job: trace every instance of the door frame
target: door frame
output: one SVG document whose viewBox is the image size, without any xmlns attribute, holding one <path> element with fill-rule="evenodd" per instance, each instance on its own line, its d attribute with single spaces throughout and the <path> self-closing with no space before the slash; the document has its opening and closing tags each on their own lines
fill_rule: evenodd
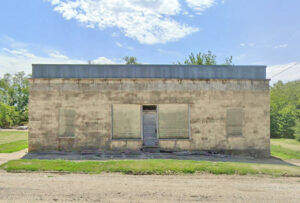
<svg viewBox="0 0 300 203">
<path fill-rule="evenodd" d="M 156 112 L 155 110 L 156 114 L 156 139 L 158 143 L 159 146 L 159 135 L 158 120 L 158 105 L 154 104 L 146 104 L 144 105 L 145 104 L 141 105 L 141 130 L 142 144 L 144 147 L 144 115 L 143 117 L 144 112 L 143 107 L 146 106 L 156 106 Z"/>
</svg>

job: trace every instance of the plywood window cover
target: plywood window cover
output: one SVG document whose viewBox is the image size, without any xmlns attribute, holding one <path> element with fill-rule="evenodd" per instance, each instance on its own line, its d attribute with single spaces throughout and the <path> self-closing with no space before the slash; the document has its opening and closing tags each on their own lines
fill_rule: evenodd
<svg viewBox="0 0 300 203">
<path fill-rule="evenodd" d="M 244 113 L 242 108 L 230 108 L 232 109 L 227 109 L 226 129 L 227 136 L 235 137 L 239 137 L 243 136 L 243 127 Z"/>
<path fill-rule="evenodd" d="M 75 118 L 76 114 L 75 110 L 71 109 L 67 109 L 61 108 L 59 110 L 59 116 L 58 120 L 59 120 L 58 138 L 61 139 L 75 139 Z M 67 132 L 69 129 L 66 128 L 70 127 L 70 125 L 73 129 L 72 128 L 71 133 Z M 67 116 L 68 114 L 72 114 L 71 116 Z M 71 118 L 71 119 L 68 118 L 72 117 Z M 66 129 L 62 129 L 63 128 L 64 128 Z"/>
<path fill-rule="evenodd" d="M 111 107 L 111 118 L 112 116 L 111 121 L 111 139 L 115 141 L 132 140 L 138 140 L 138 141 L 142 140 L 142 124 L 141 113 L 142 107 L 140 105 L 136 104 L 112 104 Z M 140 127 L 139 132 L 140 130 L 139 135 L 140 136 L 135 138 L 133 137 L 123 137 L 125 138 L 119 137 L 115 137 L 114 134 L 114 126 L 115 128 L 114 119 L 114 106 L 118 106 L 116 105 L 132 105 L 139 106 L 139 119 L 140 117 L 139 121 L 140 125 L 138 126 Z"/>
<path fill-rule="evenodd" d="M 159 118 L 160 120 L 159 113 L 159 108 L 162 104 L 160 105 L 158 105 L 158 130 L 157 128 L 158 132 L 158 136 L 159 140 L 163 140 L 161 141 L 168 140 L 189 140 L 191 139 L 190 128 L 190 105 L 188 104 L 163 104 L 165 105 L 187 105 L 188 115 L 187 114 L 188 119 L 187 117 L 188 121 L 188 137 L 184 138 L 161 138 L 160 135 Z"/>
</svg>

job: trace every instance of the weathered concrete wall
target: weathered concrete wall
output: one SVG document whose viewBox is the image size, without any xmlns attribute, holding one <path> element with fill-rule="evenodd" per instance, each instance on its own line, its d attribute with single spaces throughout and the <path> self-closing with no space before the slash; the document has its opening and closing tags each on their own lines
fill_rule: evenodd
<svg viewBox="0 0 300 203">
<path fill-rule="evenodd" d="M 142 139 L 130 140 L 112 140 L 112 104 L 190 104 L 190 138 L 185 140 L 159 140 L 159 146 L 165 150 L 208 150 L 230 152 L 241 152 L 252 153 L 262 156 L 268 156 L 270 148 L 269 91 L 268 80 L 191 80 L 169 79 L 30 79 L 29 121 L 29 151 L 55 151 L 59 150 L 70 151 L 96 151 L 119 150 L 125 151 L 138 150 L 142 147 Z M 60 109 L 74 110 L 76 113 L 74 122 L 75 128 L 75 136 L 59 137 L 60 121 L 59 115 Z M 242 109 L 242 133 L 228 134 L 227 121 L 228 109 Z"/>
</svg>

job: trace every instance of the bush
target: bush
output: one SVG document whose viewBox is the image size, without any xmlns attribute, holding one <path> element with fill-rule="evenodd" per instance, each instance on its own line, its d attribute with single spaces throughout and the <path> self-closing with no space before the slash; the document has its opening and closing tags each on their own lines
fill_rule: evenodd
<svg viewBox="0 0 300 203">
<path fill-rule="evenodd" d="M 289 138 L 293 139 L 296 137 L 294 136 L 295 132 L 296 118 L 295 111 L 296 111 L 294 107 L 290 105 L 288 105 L 279 111 L 280 116 L 279 121 L 279 132 L 281 133 L 281 137 L 284 138 Z"/>
<path fill-rule="evenodd" d="M 0 127 L 3 128 L 8 128 L 17 125 L 20 121 L 20 117 L 18 112 L 16 111 L 15 107 L 7 105 L 1 102 L 0 103 Z"/>
</svg>

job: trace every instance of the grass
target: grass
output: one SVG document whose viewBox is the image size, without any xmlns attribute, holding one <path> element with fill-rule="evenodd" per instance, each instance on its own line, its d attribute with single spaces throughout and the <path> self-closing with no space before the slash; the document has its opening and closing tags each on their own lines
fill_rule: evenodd
<svg viewBox="0 0 300 203">
<path fill-rule="evenodd" d="M 1 144 L 0 147 L 0 153 L 10 153 L 22 150 L 28 148 L 28 141 L 26 140 L 18 140 L 20 141 L 10 142 L 12 143 Z"/>
<path fill-rule="evenodd" d="M 24 131 L 0 131 L 0 145 L 3 144 L 4 144 L 16 141 L 23 140 L 27 140 L 28 138 L 28 132 Z"/>
<path fill-rule="evenodd" d="M 28 147 L 28 132 L 24 131 L 0 131 L 0 153 L 9 153 L 19 151 Z"/>
<path fill-rule="evenodd" d="M 284 160 L 293 159 L 299 159 L 300 161 L 300 142 L 297 141 L 293 139 L 271 139 L 271 155 L 279 158 Z"/>
<path fill-rule="evenodd" d="M 9 172 L 26 171 L 51 171 L 77 173 L 90 173 L 117 172 L 127 174 L 158 174 L 162 175 L 171 174 L 186 174 L 199 172 L 203 172 L 215 174 L 237 174 L 241 175 L 250 174 L 262 174 L 276 176 L 295 176 L 300 177 L 300 167 L 280 165 L 244 163 L 222 162 L 217 162 L 182 160 L 126 160 L 118 161 L 114 160 L 104 161 L 89 161 L 79 162 L 60 160 L 12 160 L 0 166 L 2 168 Z M 0 153 L 9 153 L 18 151 L 28 147 L 28 132 L 20 131 L 0 131 Z M 300 142 L 290 139 L 271 139 L 271 155 L 284 160 L 293 159 L 300 159 Z"/>
<path fill-rule="evenodd" d="M 12 160 L 0 166 L 3 169 L 9 172 L 36 171 L 66 172 L 73 173 L 90 173 L 94 174 L 106 172 L 117 172 L 125 174 L 145 175 L 156 174 L 160 175 L 177 174 L 190 174 L 198 172 L 203 172 L 215 174 L 237 174 L 241 175 L 252 174 L 262 174 L 274 176 L 287 176 L 300 177 L 300 167 L 281 165 L 262 164 L 244 163 L 222 162 L 196 161 L 188 160 L 158 160 L 160 159 L 152 160 L 120 160 L 98 161 L 86 161 L 80 162 L 60 160 L 27 160 Z"/>
<path fill-rule="evenodd" d="M 28 138 L 28 132 L 24 131 L 0 131 L 0 153 L 9 153 L 18 151 L 24 149 L 26 149 L 28 146 L 27 142 Z M 278 158 L 285 160 L 292 159 L 299 159 L 300 161 L 300 142 L 297 141 L 293 139 L 271 139 L 271 155 Z"/>
</svg>

